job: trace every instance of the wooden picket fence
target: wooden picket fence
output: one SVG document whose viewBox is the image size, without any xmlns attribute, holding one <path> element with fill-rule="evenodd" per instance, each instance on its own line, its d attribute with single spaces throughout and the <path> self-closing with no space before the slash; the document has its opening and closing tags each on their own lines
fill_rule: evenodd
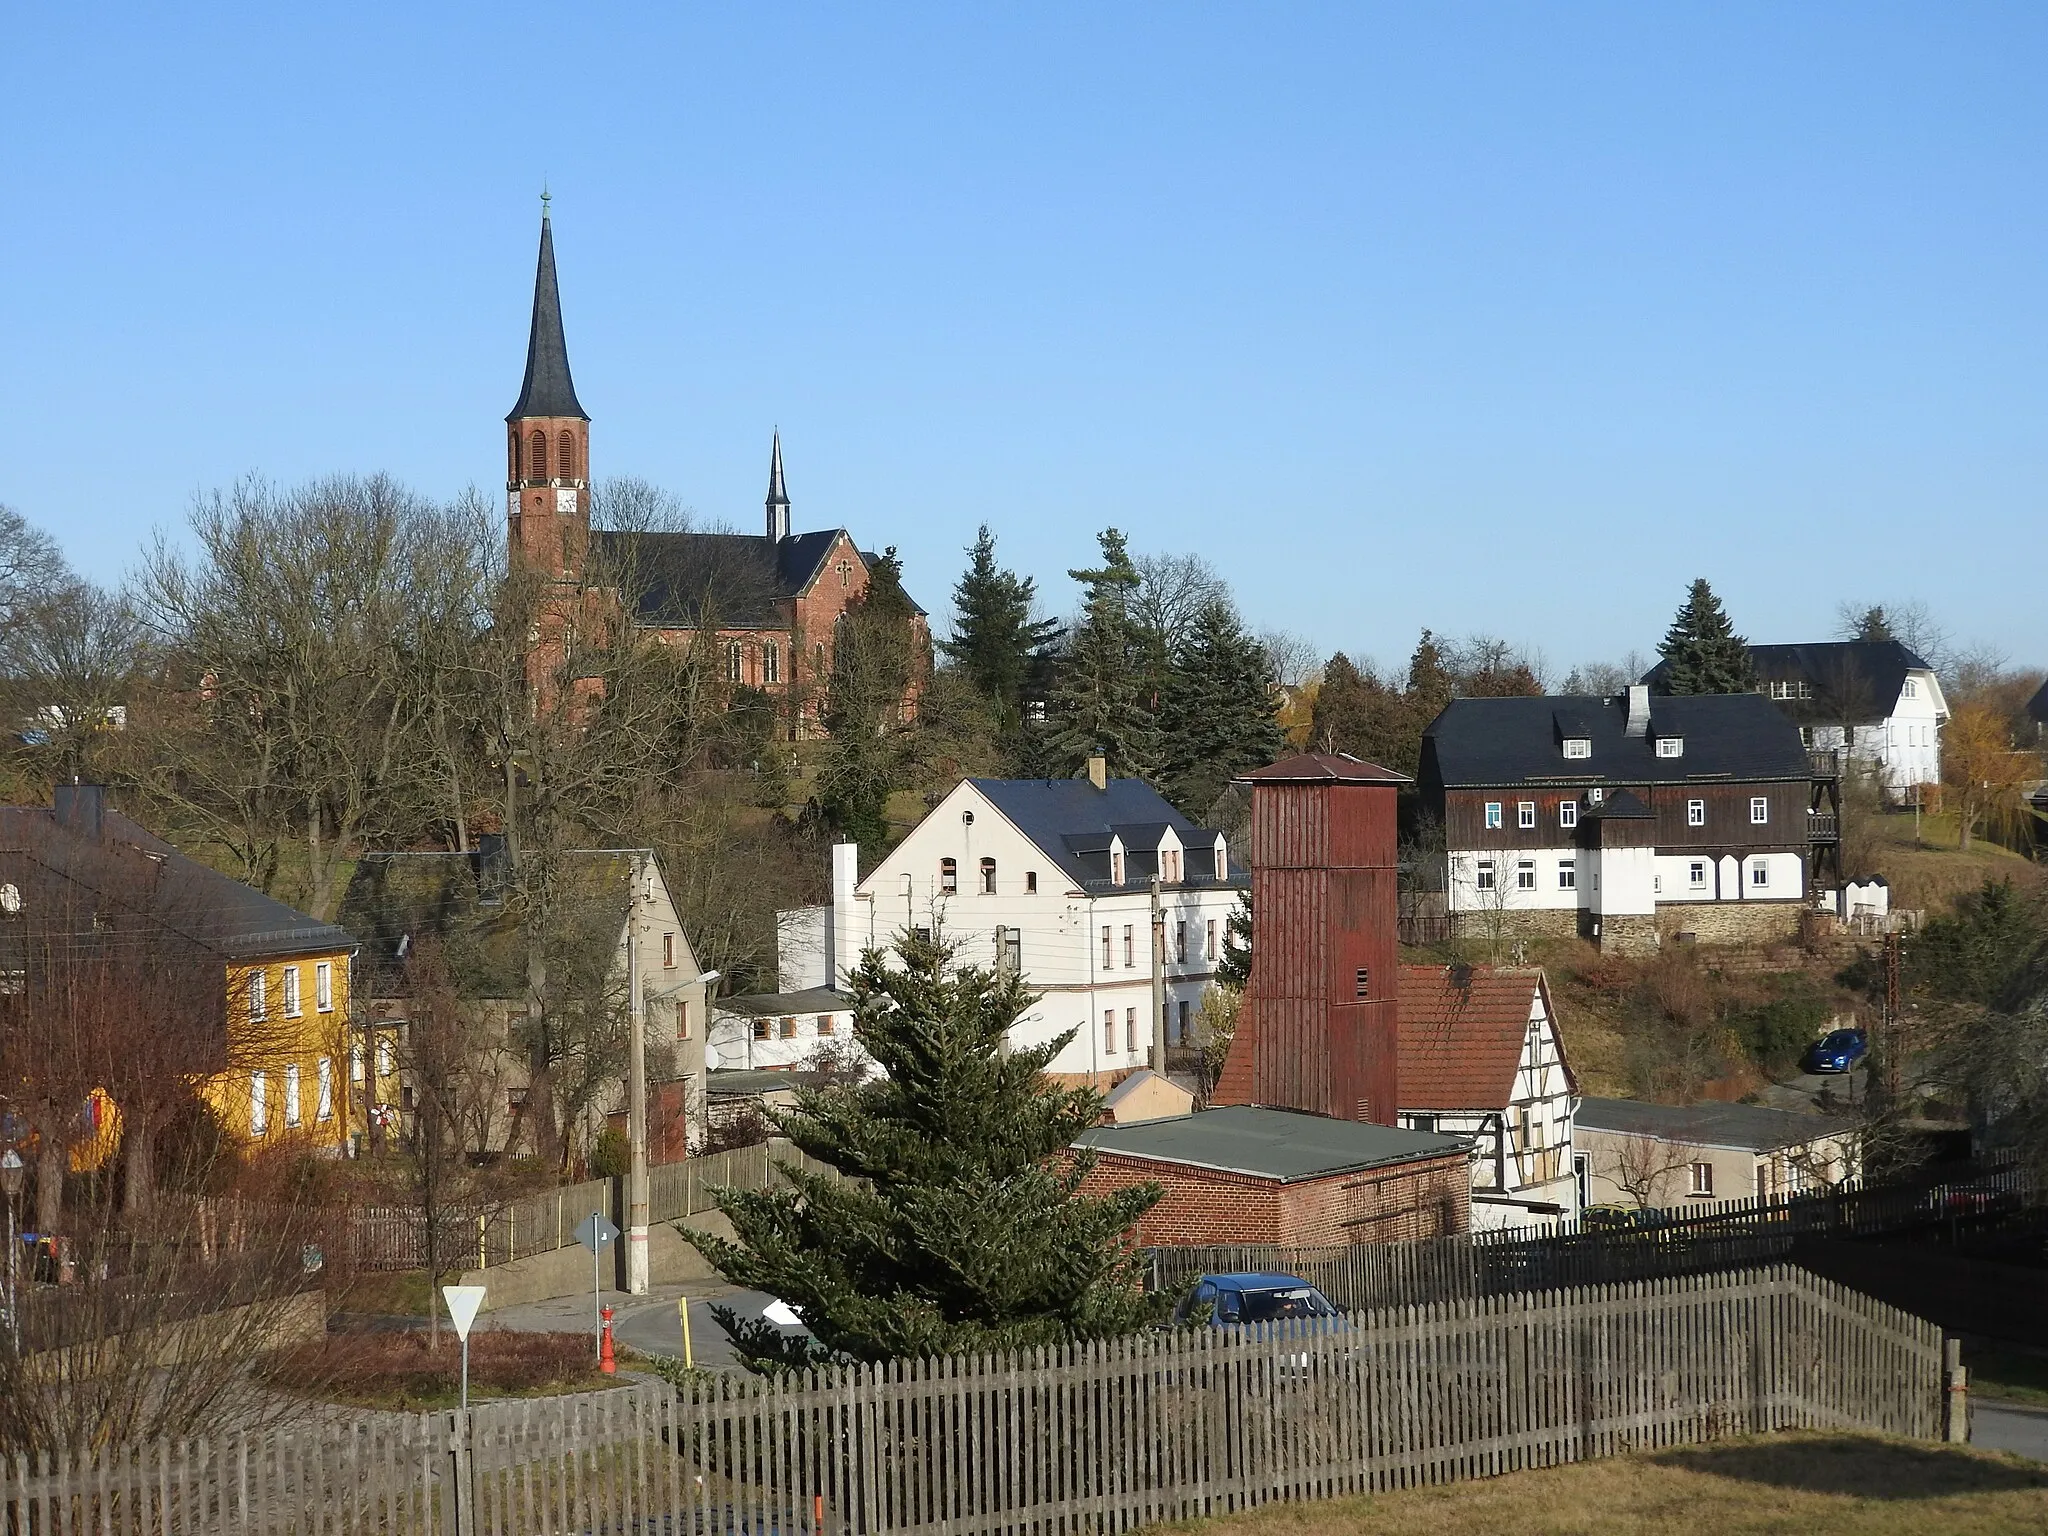
<svg viewBox="0 0 2048 1536">
<path fill-rule="evenodd" d="M 774 1380 L 716 1377 L 686 1395 L 651 1385 L 567 1398 L 489 1402 L 463 1414 L 363 1415 L 307 1429 L 258 1431 L 0 1467 L 0 1507 L 9 1536 L 254 1533 L 277 1536 L 524 1536 L 565 1532 L 783 1536 L 1079 1536 L 1263 1505 L 1472 1478 L 1656 1446 L 1797 1426 L 1934 1438 L 1942 1432 L 1942 1339 L 1937 1328 L 1791 1268 L 1355 1314 L 1337 1326 L 1181 1331 L 1014 1355 L 897 1362 Z"/>
</svg>

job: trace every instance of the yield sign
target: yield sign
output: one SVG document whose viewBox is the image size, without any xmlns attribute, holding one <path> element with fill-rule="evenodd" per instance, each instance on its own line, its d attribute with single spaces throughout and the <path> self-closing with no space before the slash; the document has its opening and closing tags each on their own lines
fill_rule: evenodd
<svg viewBox="0 0 2048 1536">
<path fill-rule="evenodd" d="M 574 1228 L 574 1239 L 595 1254 L 619 1236 L 619 1228 L 599 1212 L 594 1212 Z"/>
<path fill-rule="evenodd" d="M 469 1331 L 485 1297 L 485 1287 L 481 1285 L 461 1285 L 452 1284 L 441 1287 L 451 1319 L 459 1339 L 466 1341 Z"/>
</svg>

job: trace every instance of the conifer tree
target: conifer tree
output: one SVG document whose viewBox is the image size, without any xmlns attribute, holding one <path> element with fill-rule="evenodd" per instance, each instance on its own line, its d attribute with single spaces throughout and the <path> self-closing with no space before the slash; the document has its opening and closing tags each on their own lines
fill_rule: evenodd
<svg viewBox="0 0 2048 1536">
<path fill-rule="evenodd" d="M 830 687 L 823 719 L 830 741 L 819 776 L 818 805 L 834 831 L 859 843 L 870 858 L 888 842 L 887 800 L 901 777 L 902 700 L 928 661 L 918 644 L 913 605 L 902 587 L 900 562 L 892 546 L 877 560 L 864 593 L 848 605 L 835 635 Z"/>
<path fill-rule="evenodd" d="M 1363 671 L 1340 651 L 1326 665 L 1311 717 L 1309 745 L 1313 751 L 1349 754 L 1369 761 L 1399 767 L 1408 708 L 1401 694 L 1369 671 Z"/>
<path fill-rule="evenodd" d="M 1158 750 L 1156 721 L 1145 694 L 1143 637 L 1131 614 L 1131 598 L 1141 579 L 1128 553 L 1124 536 L 1112 527 L 1098 536 L 1103 555 L 1102 567 L 1068 572 L 1086 591 L 1081 618 L 1060 658 L 1055 677 L 1045 755 L 1056 773 L 1077 773 L 1094 751 L 1103 752 L 1112 775 L 1150 778 L 1157 770 Z"/>
<path fill-rule="evenodd" d="M 1858 618 L 1852 639 L 1864 642 L 1882 642 L 1894 640 L 1895 636 L 1882 606 L 1871 606 Z"/>
<path fill-rule="evenodd" d="M 998 732 L 1012 733 L 1021 725 L 1024 694 L 1046 650 L 1060 630 L 1057 620 L 1033 620 L 1034 581 L 996 565 L 994 537 L 985 523 L 969 551 L 969 565 L 954 588 L 953 637 L 940 642 L 940 650 L 992 706 Z"/>
<path fill-rule="evenodd" d="M 1161 716 L 1161 786 L 1178 808 L 1199 820 L 1236 775 L 1278 760 L 1287 747 L 1275 714 L 1277 688 L 1272 662 L 1264 644 L 1245 630 L 1232 604 L 1220 595 L 1203 602 L 1172 658 Z"/>
<path fill-rule="evenodd" d="M 1720 602 L 1704 578 L 1693 581 L 1688 596 L 1658 648 L 1665 664 L 1660 672 L 1659 691 L 1672 695 L 1730 694 L 1754 691 L 1757 685 L 1748 643 L 1735 631 Z"/>
<path fill-rule="evenodd" d="M 1018 976 L 955 964 L 950 946 L 911 934 L 897 944 L 894 960 L 870 950 L 849 980 L 855 997 L 855 1035 L 887 1076 L 858 1086 L 799 1091 L 797 1109 L 774 1113 L 779 1129 L 811 1160 L 831 1166 L 844 1178 L 784 1165 L 793 1189 L 717 1192 L 737 1243 L 686 1230 L 687 1237 L 728 1280 L 776 1296 L 799 1311 L 812 1339 L 790 1341 L 770 1327 L 719 1312 L 721 1322 L 754 1369 L 799 1367 L 838 1357 L 871 1360 L 1023 1348 L 1130 1334 L 1160 1319 L 1172 1298 L 1143 1293 L 1135 1255 L 1122 1236 L 1161 1196 L 1157 1185 L 1135 1186 L 1097 1197 L 1078 1193 L 1094 1158 L 1071 1144 L 1100 1117 L 1100 1094 L 1054 1085 L 1043 1071 L 1074 1033 L 1035 1047 L 1006 1047 L 1009 1029 L 1036 1000 Z"/>
</svg>

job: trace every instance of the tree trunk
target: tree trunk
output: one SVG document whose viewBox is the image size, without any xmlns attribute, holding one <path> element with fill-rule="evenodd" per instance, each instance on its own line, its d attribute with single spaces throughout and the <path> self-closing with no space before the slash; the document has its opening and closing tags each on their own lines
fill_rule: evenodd
<svg viewBox="0 0 2048 1536">
<path fill-rule="evenodd" d="M 68 1164 L 67 1148 L 46 1129 L 41 1136 L 37 1162 L 36 1222 L 38 1231 L 45 1234 L 54 1232 L 61 1223 L 63 1207 L 63 1180 Z"/>
<path fill-rule="evenodd" d="M 139 1109 L 133 1109 L 125 1116 L 123 1140 L 124 1171 L 123 1210 L 130 1217 L 142 1215 L 154 1207 L 153 1131 Z"/>
</svg>

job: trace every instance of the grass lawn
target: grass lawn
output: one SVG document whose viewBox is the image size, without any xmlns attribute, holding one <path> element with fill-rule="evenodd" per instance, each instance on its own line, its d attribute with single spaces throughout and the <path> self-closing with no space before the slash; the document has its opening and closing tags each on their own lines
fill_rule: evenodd
<svg viewBox="0 0 2048 1536">
<path fill-rule="evenodd" d="M 1991 1453 L 1869 1436 L 1804 1432 L 1733 1440 L 1358 1499 L 1283 1506 L 1184 1527 L 1208 1536 L 1620 1536 L 1917 1536 L 1987 1536 L 2048 1531 L 2048 1467 Z"/>
<path fill-rule="evenodd" d="M 304 1397 L 365 1408 L 412 1412 L 451 1408 L 459 1402 L 461 1350 L 452 1330 L 444 1330 L 439 1350 L 430 1350 L 425 1332 L 334 1333 L 316 1342 L 272 1353 L 259 1368 L 268 1383 Z M 617 1377 L 599 1373 L 589 1333 L 533 1333 L 484 1329 L 470 1335 L 470 1400 L 543 1396 L 596 1390 L 620 1384 Z"/>
<path fill-rule="evenodd" d="M 1973 1394 L 2029 1406 L 2048 1407 L 2048 1353 L 1989 1342 L 1965 1348 L 1965 1363 L 1970 1372 L 1970 1386 Z"/>
</svg>

